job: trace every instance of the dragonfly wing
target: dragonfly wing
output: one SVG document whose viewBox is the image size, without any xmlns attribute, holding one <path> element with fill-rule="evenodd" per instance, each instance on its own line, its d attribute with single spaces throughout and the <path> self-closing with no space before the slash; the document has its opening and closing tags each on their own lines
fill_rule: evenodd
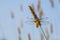
<svg viewBox="0 0 60 40">
<path fill-rule="evenodd" d="M 25 21 L 25 23 L 32 25 L 34 24 L 34 21 Z"/>
<path fill-rule="evenodd" d="M 48 17 L 43 18 L 39 19 L 41 21 L 49 20 L 48 19 Z"/>
<path fill-rule="evenodd" d="M 49 21 L 41 21 L 42 25 L 46 25 L 50 23 Z"/>
<path fill-rule="evenodd" d="M 31 20 L 31 21 L 35 19 L 28 17 L 27 16 L 27 20 Z"/>
</svg>

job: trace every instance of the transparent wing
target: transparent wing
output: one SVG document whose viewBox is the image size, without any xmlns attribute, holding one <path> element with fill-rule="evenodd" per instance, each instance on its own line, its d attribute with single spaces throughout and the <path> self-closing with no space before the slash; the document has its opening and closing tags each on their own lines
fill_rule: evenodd
<svg viewBox="0 0 60 40">
<path fill-rule="evenodd" d="M 35 19 L 33 18 L 27 17 L 26 19 L 31 21 Z"/>
<path fill-rule="evenodd" d="M 34 21 L 28 20 L 24 22 L 27 24 L 32 25 L 34 24 Z"/>
<path fill-rule="evenodd" d="M 42 18 L 38 20 L 43 21 L 48 20 L 48 17 L 43 18 L 42 16 Z"/>
<path fill-rule="evenodd" d="M 46 25 L 50 23 L 49 21 L 41 21 L 41 22 L 42 25 Z"/>
</svg>

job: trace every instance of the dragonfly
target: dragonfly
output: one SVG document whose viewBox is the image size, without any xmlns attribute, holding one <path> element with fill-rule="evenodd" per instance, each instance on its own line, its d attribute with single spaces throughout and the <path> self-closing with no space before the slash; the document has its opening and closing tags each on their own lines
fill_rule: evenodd
<svg viewBox="0 0 60 40">
<path fill-rule="evenodd" d="M 40 18 L 38 18 L 38 16 L 36 14 L 32 6 L 28 6 L 33 16 L 34 16 L 34 21 L 33 22 L 35 22 L 36 28 L 37 28 L 43 24 L 40 23 L 45 22 L 43 21 L 45 18 L 42 18 L 42 15 L 44 15 L 42 14 L 43 13 L 43 11 L 40 11 Z M 48 21 L 46 21 L 47 23 Z M 47 18 L 47 17 L 46 18 Z"/>
<path fill-rule="evenodd" d="M 37 8 L 39 13 L 39 17 L 37 16 L 35 11 L 33 7 L 32 6 L 28 6 L 30 11 L 31 11 L 32 14 L 34 18 L 34 22 L 33 20 L 34 24 L 35 22 L 36 28 L 40 27 L 46 39 L 46 37 L 42 27 L 41 28 L 42 24 L 42 21 L 44 23 L 43 19 L 44 20 L 45 18 L 42 18 L 43 14 L 43 11 L 40 5 L 41 1 L 42 0 L 39 0 L 38 3 Z M 50 22 L 46 21 L 45 22 L 49 22 L 48 23 Z M 49 17 L 45 17 L 47 18 Z"/>
<path fill-rule="evenodd" d="M 39 24 L 41 27 L 41 24 L 39 20 L 39 19 L 31 6 L 29 6 L 30 12 L 31 10 L 33 17 L 34 15 L 34 21 L 36 24 L 36 28 L 38 28 Z"/>
<path fill-rule="evenodd" d="M 43 18 L 38 18 L 33 8 L 31 7 L 33 6 L 28 6 L 31 12 L 34 17 L 34 21 L 33 21 L 35 24 L 37 29 L 40 25 L 40 27 L 41 29 L 44 34 L 45 38 L 46 38 L 45 34 L 41 26 L 42 24 L 41 23 Z M 42 14 L 42 11 L 41 12 Z"/>
</svg>

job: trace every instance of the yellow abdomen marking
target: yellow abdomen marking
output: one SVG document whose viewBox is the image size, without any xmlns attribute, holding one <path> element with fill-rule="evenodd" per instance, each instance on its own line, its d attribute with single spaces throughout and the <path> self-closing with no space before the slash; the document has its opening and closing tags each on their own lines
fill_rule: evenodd
<svg viewBox="0 0 60 40">
<path fill-rule="evenodd" d="M 39 24 L 38 20 L 37 22 L 36 20 L 36 26 L 38 29 Z"/>
</svg>

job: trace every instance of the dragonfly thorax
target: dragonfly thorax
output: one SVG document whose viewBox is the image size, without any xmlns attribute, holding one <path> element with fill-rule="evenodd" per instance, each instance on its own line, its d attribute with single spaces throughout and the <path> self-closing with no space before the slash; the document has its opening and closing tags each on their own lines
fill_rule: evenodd
<svg viewBox="0 0 60 40">
<path fill-rule="evenodd" d="M 37 18 L 35 21 L 37 29 L 39 27 L 40 23 L 40 22 Z"/>
</svg>

